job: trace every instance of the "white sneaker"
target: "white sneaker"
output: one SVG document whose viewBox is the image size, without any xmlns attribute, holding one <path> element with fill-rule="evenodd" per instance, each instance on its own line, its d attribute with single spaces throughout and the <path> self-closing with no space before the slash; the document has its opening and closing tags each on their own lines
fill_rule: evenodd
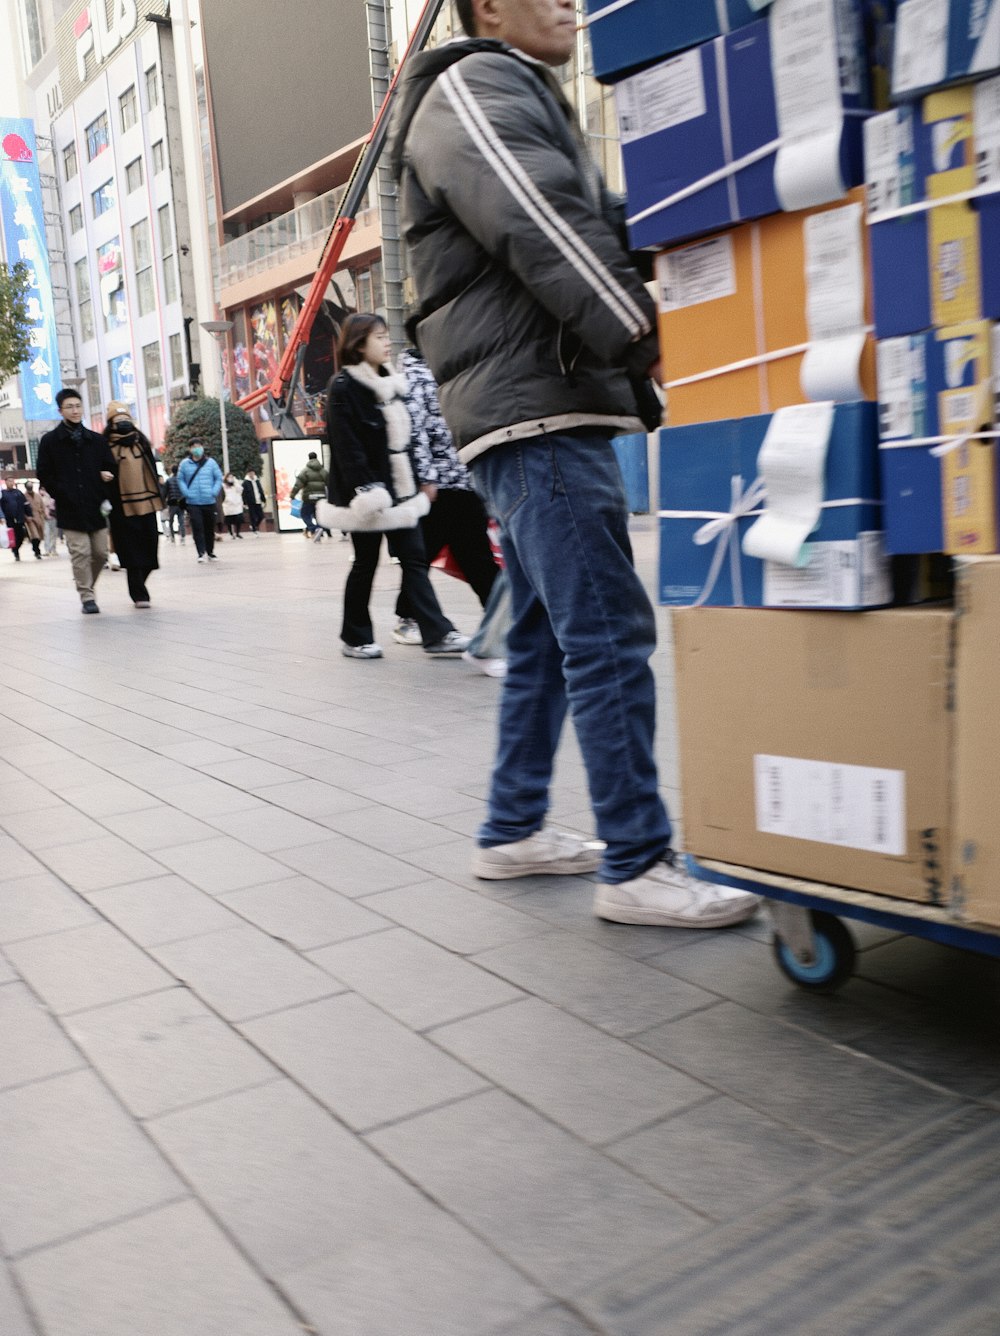
<svg viewBox="0 0 1000 1336">
<path fill-rule="evenodd" d="M 579 836 L 547 828 L 543 828 L 523 840 L 497 846 L 475 849 L 471 869 L 474 875 L 482 879 L 510 879 L 539 874 L 584 875 L 597 871 L 605 848 L 601 841 L 586 841 Z"/>
<path fill-rule="evenodd" d="M 365 645 L 355 646 L 342 643 L 341 652 L 344 657 L 359 659 L 375 659 L 383 657 L 383 651 L 379 645 L 373 642 Z"/>
<path fill-rule="evenodd" d="M 424 647 L 425 653 L 432 655 L 438 655 L 459 654 L 466 650 L 472 638 L 453 630 L 448 632 L 442 640 L 433 644 Z"/>
<path fill-rule="evenodd" d="M 198 564 L 205 563 L 208 559 L 206 555 L 201 555 L 197 557 Z"/>
<path fill-rule="evenodd" d="M 483 658 L 473 655 L 468 651 L 463 651 L 461 658 L 480 673 L 492 678 L 502 679 L 507 675 L 507 661 L 503 658 Z"/>
<path fill-rule="evenodd" d="M 420 646 L 422 642 L 422 636 L 416 621 L 408 618 L 399 618 L 391 633 L 393 640 L 402 645 Z"/>
<path fill-rule="evenodd" d="M 598 883 L 594 903 L 594 913 L 598 917 L 618 923 L 698 928 L 714 928 L 740 923 L 752 917 L 761 903 L 761 897 L 730 887 L 700 881 L 671 863 L 669 857 L 638 877 L 619 884 Z"/>
</svg>

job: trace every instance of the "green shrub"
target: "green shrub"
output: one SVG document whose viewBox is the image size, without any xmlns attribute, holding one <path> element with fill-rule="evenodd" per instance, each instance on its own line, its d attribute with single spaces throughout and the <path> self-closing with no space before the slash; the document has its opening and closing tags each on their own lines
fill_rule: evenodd
<svg viewBox="0 0 1000 1336">
<path fill-rule="evenodd" d="M 187 456 L 192 441 L 200 440 L 209 454 L 222 466 L 221 429 L 218 398 L 200 397 L 179 404 L 175 407 L 172 420 L 166 432 L 162 462 L 167 472 Z M 262 463 L 260 447 L 251 416 L 228 400 L 225 407 L 230 469 L 239 480 L 251 468 L 261 475 Z"/>
</svg>

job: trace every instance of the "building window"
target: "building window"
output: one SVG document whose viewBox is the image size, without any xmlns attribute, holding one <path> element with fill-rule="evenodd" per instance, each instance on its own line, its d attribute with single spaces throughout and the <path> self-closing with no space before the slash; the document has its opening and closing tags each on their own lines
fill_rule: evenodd
<svg viewBox="0 0 1000 1336">
<path fill-rule="evenodd" d="M 169 205 L 164 205 L 158 211 L 158 225 L 163 274 L 164 302 L 168 304 L 176 300 L 178 294 L 174 244 Z"/>
<path fill-rule="evenodd" d="M 155 309 L 155 293 L 152 269 L 152 256 L 148 220 L 144 219 L 131 228 L 131 234 L 133 261 L 136 273 L 139 315 L 147 315 Z"/>
<path fill-rule="evenodd" d="M 130 194 L 141 188 L 144 182 L 144 178 L 143 163 L 141 158 L 137 158 L 126 165 L 126 173 L 127 193 Z"/>
<path fill-rule="evenodd" d="M 147 394 L 163 390 L 162 366 L 160 355 L 160 342 L 153 342 L 142 347 L 143 368 Z"/>
<path fill-rule="evenodd" d="M 183 380 L 185 376 L 185 366 L 182 349 L 181 333 L 174 333 L 169 336 L 169 351 L 171 378 L 172 382 Z"/>
<path fill-rule="evenodd" d="M 67 182 L 73 179 L 77 175 L 78 167 L 76 146 L 74 142 L 64 147 L 62 154 L 63 160 L 64 178 Z"/>
<path fill-rule="evenodd" d="M 77 303 L 80 317 L 81 337 L 85 341 L 94 337 L 95 331 L 92 301 L 87 258 L 76 261 L 74 267 Z"/>
<path fill-rule="evenodd" d="M 120 238 L 116 236 L 97 250 L 97 262 L 100 294 L 105 330 L 109 332 L 126 326 L 128 319 Z"/>
<path fill-rule="evenodd" d="M 87 144 L 88 161 L 92 161 L 109 146 L 109 131 L 107 114 L 102 112 L 99 117 L 88 125 L 85 132 Z"/>
<path fill-rule="evenodd" d="M 114 208 L 116 201 L 114 183 L 109 180 L 92 193 L 93 218 L 97 218 L 106 212 Z"/>
<path fill-rule="evenodd" d="M 160 104 L 160 87 L 158 66 L 154 65 L 145 70 L 145 82 L 148 108 L 152 109 Z"/>
<path fill-rule="evenodd" d="M 25 52 L 29 69 L 33 68 L 41 59 L 44 49 L 40 19 L 37 0 L 21 0 L 21 10 L 25 43 Z"/>
<path fill-rule="evenodd" d="M 163 171 L 165 167 L 165 156 L 163 139 L 156 141 L 152 146 L 152 158 L 154 175 Z"/>
<path fill-rule="evenodd" d="M 119 105 L 122 131 L 126 131 L 136 124 L 138 119 L 138 101 L 135 85 L 131 85 L 119 98 Z"/>
<path fill-rule="evenodd" d="M 74 205 L 69 212 L 69 221 L 71 234 L 75 234 L 83 229 L 83 217 L 81 205 Z"/>
<path fill-rule="evenodd" d="M 102 410 L 102 400 L 99 370 L 97 366 L 87 367 L 85 372 L 88 398 L 91 415 L 100 415 Z"/>
</svg>

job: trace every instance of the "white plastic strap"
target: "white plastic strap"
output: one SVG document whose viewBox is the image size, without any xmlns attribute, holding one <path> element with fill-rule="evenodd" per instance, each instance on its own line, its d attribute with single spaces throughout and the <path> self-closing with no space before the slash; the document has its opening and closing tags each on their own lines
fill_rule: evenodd
<svg viewBox="0 0 1000 1336">
<path fill-rule="evenodd" d="M 667 391 L 723 376 L 732 372 L 760 367 L 772 362 L 805 353 L 810 347 L 810 343 L 803 343 L 745 359 L 665 383 L 664 387 Z"/>
<path fill-rule="evenodd" d="M 637 2 L 634 0 L 612 0 L 612 2 L 598 10 L 588 15 L 581 26 L 587 27 L 594 23 L 628 7 Z"/>
<path fill-rule="evenodd" d="M 906 449 L 924 447 L 933 447 L 929 452 L 936 457 L 942 457 L 972 441 L 991 441 L 1000 440 L 1000 431 L 982 431 L 954 436 L 940 436 L 897 440 L 881 442 L 879 446 L 880 450 Z"/>
<path fill-rule="evenodd" d="M 626 219 L 628 225 L 634 225 L 695 195 L 721 182 L 726 181 L 739 172 L 775 154 L 781 146 L 781 139 L 776 139 L 737 160 L 726 164 L 722 167 L 661 201 Z"/>
<path fill-rule="evenodd" d="M 1000 188 L 997 183 L 993 182 L 947 196 L 928 199 L 870 215 L 867 221 L 872 225 L 922 213 L 947 205 L 966 202 L 986 196 L 1000 194 Z"/>
</svg>

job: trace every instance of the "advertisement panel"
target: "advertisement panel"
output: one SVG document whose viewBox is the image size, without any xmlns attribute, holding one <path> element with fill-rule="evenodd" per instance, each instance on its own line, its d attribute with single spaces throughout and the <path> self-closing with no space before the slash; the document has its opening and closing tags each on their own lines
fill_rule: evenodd
<svg viewBox="0 0 1000 1336">
<path fill-rule="evenodd" d="M 131 353 L 126 353 L 109 360 L 108 364 L 111 386 L 111 399 L 126 403 L 135 412 L 138 406 L 134 361 Z"/>
<path fill-rule="evenodd" d="M 274 503 L 279 533 L 302 531 L 305 527 L 301 519 L 292 516 L 290 493 L 297 475 L 306 465 L 310 451 L 319 450 L 321 446 L 313 439 L 290 440 L 275 438 L 269 442 L 271 451 L 274 483 Z"/>
<path fill-rule="evenodd" d="M 33 122 L 27 119 L 0 118 L 0 227 L 3 233 L 5 258 L 10 266 L 22 260 L 28 268 L 29 286 L 27 305 L 31 353 L 20 372 L 24 419 L 28 421 L 52 420 L 58 417 L 55 397 L 61 378 L 50 269 L 43 217 L 43 205 Z"/>
</svg>

